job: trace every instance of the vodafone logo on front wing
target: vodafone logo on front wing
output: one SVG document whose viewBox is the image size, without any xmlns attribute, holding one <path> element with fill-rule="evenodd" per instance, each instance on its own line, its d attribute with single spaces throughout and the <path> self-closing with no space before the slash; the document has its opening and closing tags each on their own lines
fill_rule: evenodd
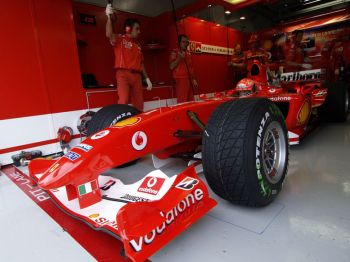
<svg viewBox="0 0 350 262">
<path fill-rule="evenodd" d="M 134 149 L 139 151 L 144 149 L 146 147 L 147 143 L 147 135 L 142 131 L 136 131 L 132 137 L 132 145 Z"/>
<path fill-rule="evenodd" d="M 164 178 L 154 177 L 146 177 L 138 189 L 138 192 L 146 193 L 148 194 L 157 195 L 163 184 L 165 180 Z"/>
</svg>

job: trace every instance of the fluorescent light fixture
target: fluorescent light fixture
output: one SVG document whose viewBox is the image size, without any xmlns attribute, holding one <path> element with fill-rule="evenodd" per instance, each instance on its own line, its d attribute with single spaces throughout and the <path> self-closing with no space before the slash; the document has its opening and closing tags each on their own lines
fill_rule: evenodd
<svg viewBox="0 0 350 262">
<path fill-rule="evenodd" d="M 240 18 L 241 20 L 245 20 L 247 18 L 245 16 L 241 16 Z"/>
<path fill-rule="evenodd" d="M 233 5 L 239 4 L 244 2 L 247 0 L 224 0 L 224 1 L 229 3 Z"/>
<path fill-rule="evenodd" d="M 226 9 L 225 14 L 229 14 L 227 15 L 231 14 L 231 11 L 227 10 Z"/>
</svg>

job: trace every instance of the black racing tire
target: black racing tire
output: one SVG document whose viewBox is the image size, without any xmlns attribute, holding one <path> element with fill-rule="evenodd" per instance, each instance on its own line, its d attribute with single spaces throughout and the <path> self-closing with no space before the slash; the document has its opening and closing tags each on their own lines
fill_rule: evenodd
<svg viewBox="0 0 350 262">
<path fill-rule="evenodd" d="M 115 105 L 110 105 L 102 108 L 98 111 L 96 113 L 88 123 L 87 128 L 87 136 L 90 136 L 103 129 L 111 125 L 123 120 L 140 113 L 138 109 L 132 106 L 123 104 L 113 104 Z M 117 167 L 120 168 L 125 167 L 133 165 L 137 163 L 138 159 L 131 161 L 122 165 Z"/>
<path fill-rule="evenodd" d="M 341 81 L 334 82 L 328 83 L 328 91 L 327 95 L 326 100 L 323 107 L 323 114 L 326 120 L 330 122 L 342 122 L 346 121 L 349 109 L 349 88 L 345 82 Z"/>
<path fill-rule="evenodd" d="M 102 108 L 98 111 L 96 113 L 89 122 L 87 126 L 87 136 L 90 136 L 103 129 L 107 127 L 120 121 L 140 113 L 140 111 L 134 107 L 130 106 L 131 105 L 119 104 L 113 104 Z"/>
<path fill-rule="evenodd" d="M 280 192 L 287 172 L 289 152 L 287 130 L 283 115 L 277 106 L 269 100 L 260 98 L 247 98 L 227 102 L 219 106 L 212 114 L 207 124 L 203 137 L 203 148 L 202 155 L 204 174 L 210 187 L 217 195 L 230 202 L 237 204 L 249 206 L 265 206 L 272 202 Z M 263 158 L 273 155 L 274 160 L 268 160 Z M 267 152 L 264 156 L 262 151 Z"/>
</svg>

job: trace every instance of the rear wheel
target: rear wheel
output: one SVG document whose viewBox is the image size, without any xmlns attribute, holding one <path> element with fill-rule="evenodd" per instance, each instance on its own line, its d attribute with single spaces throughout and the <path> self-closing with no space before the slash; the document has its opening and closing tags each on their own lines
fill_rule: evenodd
<svg viewBox="0 0 350 262">
<path fill-rule="evenodd" d="M 99 131 L 105 128 L 115 124 L 132 116 L 139 114 L 140 112 L 139 110 L 131 106 L 122 104 L 117 104 L 115 105 L 111 105 L 104 107 L 97 112 L 88 123 L 87 128 L 87 136 L 90 136 Z M 134 164 L 139 160 L 137 159 L 120 166 L 118 167 L 126 167 Z"/>
<path fill-rule="evenodd" d="M 223 198 L 233 203 L 251 206 L 264 206 L 272 202 L 281 190 L 284 179 L 287 171 L 288 159 L 288 144 L 287 131 L 282 113 L 274 103 L 266 99 L 251 98 L 226 102 L 221 105 L 214 111 L 207 124 L 205 133 L 203 136 L 203 162 L 204 174 L 211 189 L 217 194 Z"/>
<path fill-rule="evenodd" d="M 346 121 L 349 108 L 349 88 L 345 82 L 341 81 L 329 83 L 328 91 L 326 100 L 323 109 L 324 115 L 327 121 L 334 122 L 342 122 Z"/>
</svg>

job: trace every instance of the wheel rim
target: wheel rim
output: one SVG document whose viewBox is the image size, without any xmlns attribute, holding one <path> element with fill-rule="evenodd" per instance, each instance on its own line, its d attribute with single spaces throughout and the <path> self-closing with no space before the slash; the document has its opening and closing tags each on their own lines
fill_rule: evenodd
<svg viewBox="0 0 350 262">
<path fill-rule="evenodd" d="M 279 122 L 273 120 L 268 126 L 264 135 L 262 145 L 262 160 L 264 171 L 266 177 L 270 183 L 275 184 L 279 182 L 283 175 L 285 166 L 287 150 L 286 145 L 286 137 L 284 134 L 282 127 Z"/>
</svg>

